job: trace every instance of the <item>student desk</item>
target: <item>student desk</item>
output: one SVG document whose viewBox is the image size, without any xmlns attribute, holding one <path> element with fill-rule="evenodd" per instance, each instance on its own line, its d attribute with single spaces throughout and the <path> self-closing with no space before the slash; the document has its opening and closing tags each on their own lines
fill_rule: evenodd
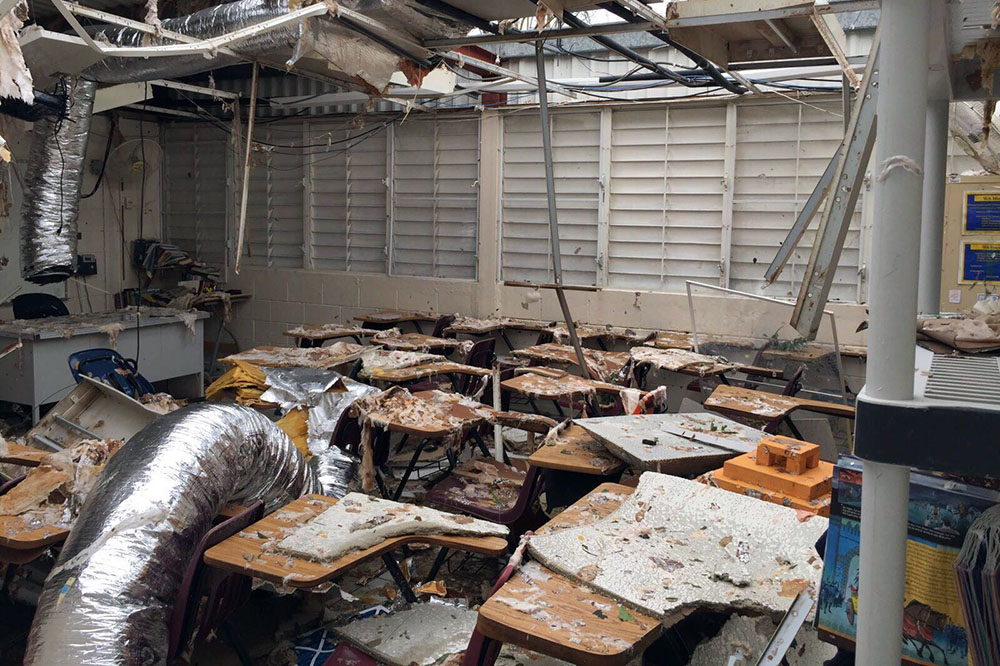
<svg viewBox="0 0 1000 666">
<path fill-rule="evenodd" d="M 137 359 L 140 373 L 151 382 L 169 381 L 173 384 L 169 392 L 180 397 L 199 397 L 203 395 L 204 350 L 204 321 L 210 314 L 200 311 L 189 312 L 166 308 L 143 308 L 138 320 L 138 342 L 135 308 L 128 310 L 48 318 L 39 320 L 17 320 L 0 322 L 0 349 L 21 340 L 22 347 L 0 358 L 0 400 L 31 406 L 33 424 L 39 421 L 41 405 L 59 401 L 76 385 L 69 368 L 68 357 L 73 353 L 87 349 L 112 347 L 108 331 L 117 331 L 117 349 L 124 357 Z"/>
<path fill-rule="evenodd" d="M 372 343 L 390 350 L 422 352 L 429 353 L 449 353 L 453 350 L 462 346 L 462 341 L 452 338 L 443 338 L 431 336 L 420 333 L 406 333 L 398 336 L 386 337 L 377 337 L 373 339 Z"/>
<path fill-rule="evenodd" d="M 658 620 L 634 611 L 628 611 L 632 618 L 629 622 L 619 619 L 620 605 L 614 600 L 593 592 L 543 567 L 538 567 L 543 576 L 529 578 L 520 570 L 480 607 L 476 628 L 489 638 L 585 666 L 621 666 L 640 655 L 665 630 Z M 634 489 L 611 483 L 603 484 L 539 529 L 539 533 L 560 530 L 598 520 L 613 512 Z M 545 613 L 537 617 L 504 602 L 511 600 L 540 608 L 543 601 Z M 594 639 L 581 640 L 581 633 Z"/>
<path fill-rule="evenodd" d="M 572 346 L 555 343 L 547 343 L 512 351 L 513 356 L 546 364 L 578 367 L 579 363 L 575 350 Z M 605 379 L 609 375 L 621 370 L 630 359 L 629 352 L 611 352 L 589 349 L 584 349 L 584 356 L 591 368 L 600 370 Z"/>
<path fill-rule="evenodd" d="M 705 408 L 739 418 L 758 420 L 770 424 L 782 421 L 786 423 L 798 439 L 804 439 L 790 418 L 791 413 L 800 410 L 850 419 L 855 419 L 855 408 L 843 404 L 786 396 L 733 386 L 719 385 L 704 403 Z"/>
<path fill-rule="evenodd" d="M 285 331 L 284 335 L 294 338 L 297 342 L 297 346 L 306 348 L 319 347 L 326 341 L 350 337 L 358 344 L 362 344 L 364 339 L 375 335 L 378 331 L 359 326 L 335 324 L 320 324 L 308 326 L 301 326 Z"/>
<path fill-rule="evenodd" d="M 408 600 L 416 602 L 416 598 L 390 552 L 410 543 L 434 545 L 492 556 L 500 556 L 508 548 L 506 539 L 498 537 L 466 537 L 435 535 L 415 535 L 392 537 L 379 544 L 329 562 L 312 561 L 296 555 L 275 550 L 265 550 L 264 544 L 282 539 L 297 528 L 337 503 L 337 499 L 319 495 L 307 495 L 296 500 L 207 551 L 204 559 L 208 565 L 225 570 L 259 578 L 275 584 L 298 588 L 313 588 L 343 575 L 362 562 L 380 556 Z"/>
<path fill-rule="evenodd" d="M 429 322 L 434 321 L 439 317 L 430 313 L 397 311 L 393 310 L 381 310 L 376 312 L 355 316 L 354 320 L 359 321 L 368 328 L 379 330 L 389 329 L 408 322 L 412 324 L 418 333 L 423 333 L 420 322 L 425 321 Z"/>
<path fill-rule="evenodd" d="M 544 469 L 596 476 L 608 476 L 623 471 L 626 465 L 623 461 L 612 454 L 584 429 L 572 422 L 551 444 L 543 444 L 527 459 L 530 465 Z"/>
</svg>

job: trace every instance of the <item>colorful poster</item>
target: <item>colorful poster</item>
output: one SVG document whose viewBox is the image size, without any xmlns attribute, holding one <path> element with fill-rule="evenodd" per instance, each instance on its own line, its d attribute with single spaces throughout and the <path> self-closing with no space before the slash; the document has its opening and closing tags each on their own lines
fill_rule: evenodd
<svg viewBox="0 0 1000 666">
<path fill-rule="evenodd" d="M 999 492 L 913 472 L 911 477 L 904 620 L 901 634 L 904 662 L 931 666 L 971 664 L 956 580 L 952 567 L 970 524 L 986 509 L 1000 501 Z M 851 643 L 856 640 L 858 604 L 860 532 L 861 464 L 856 459 L 844 457 L 839 461 L 834 473 L 834 490 L 817 619 L 820 635 L 837 644 Z"/>
<path fill-rule="evenodd" d="M 1000 233 L 1000 192 L 993 191 L 989 192 L 965 192 L 963 233 Z"/>
<path fill-rule="evenodd" d="M 1000 282 L 1000 243 L 993 243 L 974 241 L 962 241 L 962 250 L 961 255 L 962 267 L 960 277 L 960 283 L 983 283 Z"/>
</svg>

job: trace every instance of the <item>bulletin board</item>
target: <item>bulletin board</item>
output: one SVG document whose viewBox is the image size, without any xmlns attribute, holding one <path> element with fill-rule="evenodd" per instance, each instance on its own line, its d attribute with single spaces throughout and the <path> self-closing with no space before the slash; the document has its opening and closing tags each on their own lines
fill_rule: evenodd
<svg viewBox="0 0 1000 666">
<path fill-rule="evenodd" d="M 952 176 L 946 187 L 944 234 L 942 252 L 941 311 L 969 313 L 978 300 L 991 298 L 1000 292 L 1000 176 Z"/>
</svg>

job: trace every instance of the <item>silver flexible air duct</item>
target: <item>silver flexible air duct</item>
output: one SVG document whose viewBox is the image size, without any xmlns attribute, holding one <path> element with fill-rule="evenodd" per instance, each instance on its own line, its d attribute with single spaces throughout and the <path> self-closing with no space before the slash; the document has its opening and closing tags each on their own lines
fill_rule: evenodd
<svg viewBox="0 0 1000 666">
<path fill-rule="evenodd" d="M 289 438 L 268 419 L 252 409 L 232 404 L 199 404 L 161 417 L 134 436 L 109 462 L 87 500 L 44 587 L 29 637 L 24 665 L 83 664 L 89 666 L 165 666 L 168 643 L 168 624 L 177 592 L 190 556 L 226 502 L 264 501 L 268 513 L 304 493 L 318 491 L 318 481 Z"/>
<path fill-rule="evenodd" d="M 82 170 L 96 89 L 96 83 L 64 75 L 58 83 L 57 92 L 66 95 L 63 113 L 58 116 L 47 116 L 34 123 L 31 147 L 25 179 L 21 232 L 21 256 L 22 278 L 40 284 L 63 281 L 73 274 L 76 262 L 78 218 Z"/>
<path fill-rule="evenodd" d="M 282 27 L 232 44 L 229 49 L 245 59 L 254 59 L 267 55 L 278 61 L 294 61 L 310 52 L 330 66 L 365 82 L 377 90 L 383 90 L 401 59 L 399 55 L 328 16 L 322 16 Z M 231 56 L 216 54 L 142 58 L 107 58 L 83 71 L 82 77 L 104 84 L 113 84 L 192 75 L 239 62 Z M 212 38 L 289 13 L 289 0 L 237 0 L 185 16 L 161 21 L 162 29 L 201 39 Z M 470 26 L 427 9 L 416 0 L 340 0 L 343 6 L 372 17 L 409 38 L 456 37 L 466 34 Z M 116 46 L 138 47 L 175 43 L 131 28 L 106 26 L 98 31 L 96 38 Z"/>
<path fill-rule="evenodd" d="M 197 54 L 183 56 L 136 58 L 109 57 L 83 71 L 81 76 L 105 84 L 114 84 L 191 75 L 237 63 L 237 59 L 222 54 L 212 57 Z M 289 13 L 288 0 L 238 0 L 181 17 L 162 20 L 161 29 L 201 39 L 212 38 Z M 259 56 L 293 48 L 302 34 L 301 22 L 278 28 L 234 44 L 231 49 L 247 57 Z M 99 32 L 97 38 L 115 46 L 130 47 L 152 46 L 176 43 L 172 40 L 165 40 L 134 29 L 108 26 Z"/>
</svg>

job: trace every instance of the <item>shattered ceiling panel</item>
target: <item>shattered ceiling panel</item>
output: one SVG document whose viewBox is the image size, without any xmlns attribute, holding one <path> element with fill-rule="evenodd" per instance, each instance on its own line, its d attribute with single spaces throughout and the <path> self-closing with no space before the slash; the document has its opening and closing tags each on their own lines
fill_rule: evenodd
<svg viewBox="0 0 1000 666">
<path fill-rule="evenodd" d="M 805 591 L 815 600 L 823 564 L 814 545 L 829 523 L 826 519 L 813 517 L 802 521 L 794 510 L 676 477 L 648 472 L 642 475 L 636 491 L 610 516 L 593 524 L 534 537 L 528 544 L 533 557 L 545 565 L 627 605 L 669 623 L 691 609 L 738 610 L 777 616 L 785 612 L 798 593 Z"/>
</svg>

